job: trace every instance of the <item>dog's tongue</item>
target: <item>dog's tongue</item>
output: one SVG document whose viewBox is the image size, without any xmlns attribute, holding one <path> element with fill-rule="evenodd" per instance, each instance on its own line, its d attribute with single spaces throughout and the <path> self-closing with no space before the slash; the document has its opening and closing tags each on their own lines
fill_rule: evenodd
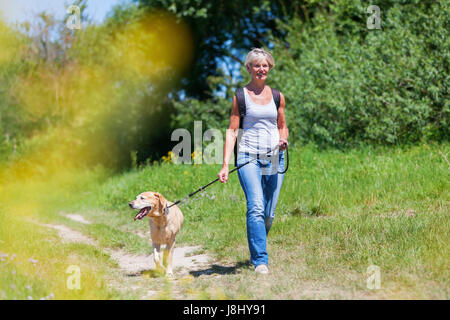
<svg viewBox="0 0 450 320">
<path fill-rule="evenodd" d="M 134 217 L 134 220 L 135 222 L 138 218 L 140 220 L 141 219 L 147 215 L 149 211 L 149 208 L 147 207 L 142 209 L 141 209 L 138 214 Z"/>
</svg>

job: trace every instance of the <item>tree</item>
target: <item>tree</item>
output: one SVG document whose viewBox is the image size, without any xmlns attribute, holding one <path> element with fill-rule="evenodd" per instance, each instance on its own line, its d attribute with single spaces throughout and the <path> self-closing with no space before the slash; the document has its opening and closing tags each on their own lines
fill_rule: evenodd
<svg viewBox="0 0 450 320">
<path fill-rule="evenodd" d="M 247 0 L 239 0 L 235 1 L 223 0 L 212 1 L 208 0 L 135 0 L 142 7 L 150 11 L 160 9 L 171 12 L 188 23 L 194 35 L 195 58 L 190 71 L 183 80 L 183 88 L 185 96 L 204 100 L 212 97 L 214 90 L 207 81 L 208 77 L 218 77 L 222 76 L 217 66 L 222 62 L 229 62 L 234 61 L 242 65 L 244 54 L 254 47 L 268 47 L 272 46 L 271 37 L 282 39 L 286 36 L 286 32 L 279 22 L 286 22 L 294 15 L 302 19 L 306 19 L 315 12 L 317 8 L 327 7 L 327 4 L 319 4 L 314 1 L 287 1 L 277 0 L 273 1 Z"/>
</svg>

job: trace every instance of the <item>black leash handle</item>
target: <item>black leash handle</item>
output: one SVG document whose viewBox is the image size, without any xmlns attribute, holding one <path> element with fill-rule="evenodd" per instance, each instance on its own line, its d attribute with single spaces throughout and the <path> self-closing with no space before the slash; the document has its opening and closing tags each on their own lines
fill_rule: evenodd
<svg viewBox="0 0 450 320">
<path fill-rule="evenodd" d="M 191 193 L 185 197 L 173 203 L 169 206 L 166 206 L 165 210 L 164 208 L 165 214 L 168 214 L 169 210 L 167 210 L 171 207 L 176 205 L 185 200 L 186 200 L 194 195 L 199 192 L 202 191 L 214 183 L 220 180 L 217 177 L 216 179 L 212 181 L 204 186 L 201 187 L 195 191 Z M 282 144 L 285 145 L 286 149 L 286 164 L 285 169 L 282 173 L 278 171 L 278 174 L 283 174 L 287 172 L 289 165 L 288 145 L 286 143 Z M 248 164 L 258 159 L 259 158 L 255 158 L 251 160 L 250 160 L 245 163 L 238 166 L 229 172 L 229 174 L 230 174 Z M 277 147 L 267 153 L 266 155 L 268 155 L 274 151 L 278 146 Z"/>
<path fill-rule="evenodd" d="M 286 173 L 289 167 L 289 159 L 288 146 L 285 142 L 283 145 L 285 145 L 286 148 L 285 149 L 286 153 L 285 162 L 286 160 L 285 165 L 285 170 L 281 172 L 278 171 L 278 174 L 282 174 Z"/>
</svg>

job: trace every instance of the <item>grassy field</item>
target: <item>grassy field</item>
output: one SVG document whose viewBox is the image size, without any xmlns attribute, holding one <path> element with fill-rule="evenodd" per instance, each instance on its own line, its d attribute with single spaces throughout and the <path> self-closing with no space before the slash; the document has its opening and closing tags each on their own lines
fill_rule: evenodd
<svg viewBox="0 0 450 320">
<path fill-rule="evenodd" d="M 235 173 L 226 184 L 217 183 L 180 206 L 186 220 L 177 239 L 177 246 L 192 245 L 201 246 L 200 252 L 208 253 L 213 261 L 209 267 L 171 280 L 153 273 L 145 273 L 135 276 L 123 274 L 106 249 L 138 255 L 150 254 L 150 240 L 138 235 L 148 233 L 148 223 L 141 221 L 133 222 L 134 213 L 126 204 L 142 191 L 158 191 L 171 201 L 179 199 L 215 178 L 220 167 L 209 165 L 176 165 L 165 163 L 139 168 L 123 174 L 112 176 L 102 170 L 66 172 L 58 177 L 12 181 L 0 187 L 0 268 L 0 299 L 50 298 L 61 299 L 141 299 L 151 290 L 152 298 L 165 299 L 449 299 L 450 232 L 449 201 L 449 144 L 397 148 L 373 147 L 344 152 L 334 150 L 320 151 L 311 146 L 290 148 L 290 167 L 284 182 L 273 226 L 269 235 L 270 275 L 256 276 L 249 262 L 245 225 L 245 198 Z M 48 229 L 45 225 L 64 225 L 92 239 L 95 243 L 67 243 L 60 240 L 56 231 Z M 80 290 L 67 290 L 68 265 L 80 265 L 82 277 Z M 379 266 L 381 283 L 380 289 L 367 288 L 368 266 Z M 84 216 L 91 224 L 80 223 L 67 218 L 68 213 Z"/>
</svg>

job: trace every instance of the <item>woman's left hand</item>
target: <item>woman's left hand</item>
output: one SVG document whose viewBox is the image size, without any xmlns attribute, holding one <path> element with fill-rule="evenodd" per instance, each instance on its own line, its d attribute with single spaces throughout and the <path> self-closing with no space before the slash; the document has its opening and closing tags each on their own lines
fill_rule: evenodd
<svg viewBox="0 0 450 320">
<path fill-rule="evenodd" d="M 285 139 L 280 138 L 279 141 L 279 150 L 281 151 L 285 150 L 287 145 L 288 145 L 288 141 Z"/>
</svg>

